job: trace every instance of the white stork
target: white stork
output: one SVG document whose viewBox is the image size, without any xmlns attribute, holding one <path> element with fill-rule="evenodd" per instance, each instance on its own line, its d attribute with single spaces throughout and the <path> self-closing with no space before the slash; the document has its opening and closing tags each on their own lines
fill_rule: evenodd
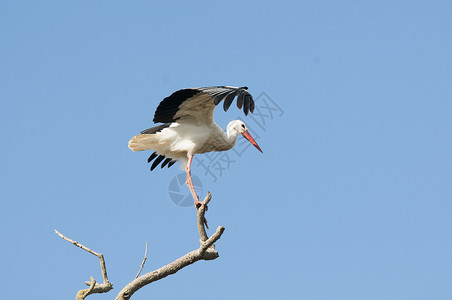
<svg viewBox="0 0 452 300">
<path fill-rule="evenodd" d="M 207 87 L 183 89 L 175 92 L 161 101 L 155 112 L 153 122 L 162 124 L 145 130 L 131 139 L 128 144 L 129 148 L 134 151 L 152 150 L 156 151 L 148 159 L 149 163 L 156 158 L 151 167 L 151 171 L 162 161 L 161 168 L 167 165 L 171 166 L 177 161 L 181 161 L 181 167 L 185 167 L 187 175 L 186 183 L 194 198 L 196 207 L 203 205 L 196 194 L 191 177 L 191 164 L 195 154 L 216 151 L 227 151 L 234 147 L 239 133 L 253 144 L 258 150 L 263 152 L 249 133 L 245 124 L 239 120 L 230 121 L 225 132 L 214 122 L 214 108 L 224 99 L 223 107 L 226 112 L 237 95 L 237 105 L 240 110 L 243 106 L 244 115 L 254 111 L 254 100 L 245 87 L 216 86 L 218 87 Z"/>
</svg>

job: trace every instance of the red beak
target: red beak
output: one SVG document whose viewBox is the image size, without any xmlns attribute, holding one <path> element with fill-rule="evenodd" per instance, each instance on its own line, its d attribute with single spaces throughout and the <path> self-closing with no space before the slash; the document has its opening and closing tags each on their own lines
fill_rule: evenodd
<svg viewBox="0 0 452 300">
<path fill-rule="evenodd" d="M 263 152 L 259 146 L 256 142 L 251 136 L 248 132 L 249 131 L 246 131 L 241 134 L 252 144 L 262 153 L 263 153 Z"/>
</svg>

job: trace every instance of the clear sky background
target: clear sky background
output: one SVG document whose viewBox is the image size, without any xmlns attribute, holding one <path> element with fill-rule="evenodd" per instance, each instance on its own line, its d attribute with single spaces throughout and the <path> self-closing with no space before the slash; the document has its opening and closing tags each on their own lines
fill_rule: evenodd
<svg viewBox="0 0 452 300">
<path fill-rule="evenodd" d="M 101 281 L 98 259 L 55 236 L 54 228 L 104 255 L 113 291 L 88 299 L 111 299 L 135 276 L 143 257 L 146 240 L 150 246 L 144 273 L 157 269 L 199 246 L 193 207 L 179 207 L 169 199 L 169 184 L 181 171 L 176 167 L 150 172 L 146 160 L 150 152 L 134 153 L 127 148 L 128 139 L 151 125 L 155 108 L 164 97 L 181 88 L 218 85 L 249 86 L 257 102 L 266 123 L 263 129 L 233 105 L 227 114 L 218 107 L 215 118 L 222 127 L 239 116 L 254 130 L 264 154 L 250 147 L 240 156 L 231 151 L 232 162 L 215 181 L 199 164 L 192 167 L 202 184 L 203 197 L 208 189 L 214 194 L 207 216 L 211 228 L 227 227 L 217 246 L 221 258 L 208 262 L 199 262 L 136 293 L 132 299 L 451 299 L 452 295 L 452 80 L 452 3 L 447 1 L 166 1 L 0 1 L 0 100 L 1 268 L 2 299 L 73 299 L 90 275 Z M 262 100 L 280 106 L 271 116 Z M 212 164 L 210 171 L 219 172 Z"/>
</svg>

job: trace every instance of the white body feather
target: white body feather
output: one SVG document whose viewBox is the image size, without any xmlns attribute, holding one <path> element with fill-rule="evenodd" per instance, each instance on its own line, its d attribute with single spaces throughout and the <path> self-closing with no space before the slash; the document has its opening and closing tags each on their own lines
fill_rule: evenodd
<svg viewBox="0 0 452 300">
<path fill-rule="evenodd" d="M 198 124 L 193 120 L 186 119 L 171 124 L 170 126 L 154 134 L 142 134 L 134 136 L 129 142 L 129 148 L 134 151 L 153 150 L 158 154 L 181 162 L 181 169 L 186 166 L 189 156 L 200 153 L 204 153 L 214 151 L 225 151 L 231 149 L 236 143 L 238 131 L 236 127 L 244 123 L 238 120 L 230 122 L 227 128 L 227 133 L 222 130 L 217 124 L 213 122 L 209 124 Z"/>
</svg>

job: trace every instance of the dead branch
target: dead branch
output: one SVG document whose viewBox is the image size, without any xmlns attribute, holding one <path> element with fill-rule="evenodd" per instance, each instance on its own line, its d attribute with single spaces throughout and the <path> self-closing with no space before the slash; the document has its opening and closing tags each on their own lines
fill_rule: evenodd
<svg viewBox="0 0 452 300">
<path fill-rule="evenodd" d="M 214 234 L 208 238 L 205 229 L 205 209 L 206 205 L 211 199 L 210 191 L 204 200 L 204 204 L 197 211 L 197 219 L 198 229 L 200 236 L 200 246 L 199 248 L 188 253 L 167 265 L 156 270 L 145 274 L 135 279 L 128 284 L 120 291 L 116 297 L 116 300 L 125 300 L 130 299 L 133 294 L 141 288 L 153 282 L 157 281 L 177 272 L 183 268 L 200 260 L 212 260 L 217 258 L 220 256 L 214 247 L 214 243 L 219 240 L 225 229 L 224 227 L 219 226 Z"/>
<path fill-rule="evenodd" d="M 79 291 L 76 296 L 76 300 L 83 300 L 89 295 L 93 293 L 105 293 L 111 290 L 113 287 L 112 283 L 109 282 L 108 279 L 105 262 L 103 255 L 94 251 L 75 241 L 65 236 L 59 232 L 55 229 L 54 231 L 62 238 L 67 241 L 80 248 L 98 257 L 100 261 L 102 275 L 103 277 L 103 283 L 101 284 L 97 283 L 92 276 L 90 281 L 84 283 L 90 287 L 88 289 L 80 290 Z"/>
<path fill-rule="evenodd" d="M 205 217 L 207 205 L 211 199 L 211 195 L 209 191 L 203 202 L 204 204 L 197 209 L 197 225 L 200 238 L 200 244 L 199 248 L 188 253 L 176 260 L 154 271 L 142 275 L 138 277 L 141 272 L 147 258 L 147 248 L 148 244 L 146 243 L 145 255 L 139 271 L 136 277 L 122 289 L 116 297 L 116 300 L 123 300 L 130 299 L 133 294 L 141 288 L 153 282 L 164 278 L 179 271 L 183 268 L 200 260 L 213 260 L 219 257 L 218 253 L 215 249 L 214 243 L 220 239 L 225 229 L 223 226 L 219 226 L 214 234 L 209 237 L 206 232 L 207 223 Z M 97 283 L 92 276 L 90 281 L 84 283 L 90 287 L 84 290 L 81 290 L 77 293 L 76 300 L 83 300 L 89 295 L 93 293 L 105 293 L 111 290 L 113 286 L 108 280 L 105 263 L 103 255 L 92 250 L 75 241 L 68 238 L 56 230 L 55 231 L 58 235 L 67 241 L 80 248 L 98 257 L 100 261 L 102 274 L 104 282 L 101 284 Z"/>
<path fill-rule="evenodd" d="M 136 276 L 135 275 L 135 279 L 138 278 L 147 259 L 148 243 L 146 242 L 145 254 L 141 265 L 139 270 Z"/>
</svg>

